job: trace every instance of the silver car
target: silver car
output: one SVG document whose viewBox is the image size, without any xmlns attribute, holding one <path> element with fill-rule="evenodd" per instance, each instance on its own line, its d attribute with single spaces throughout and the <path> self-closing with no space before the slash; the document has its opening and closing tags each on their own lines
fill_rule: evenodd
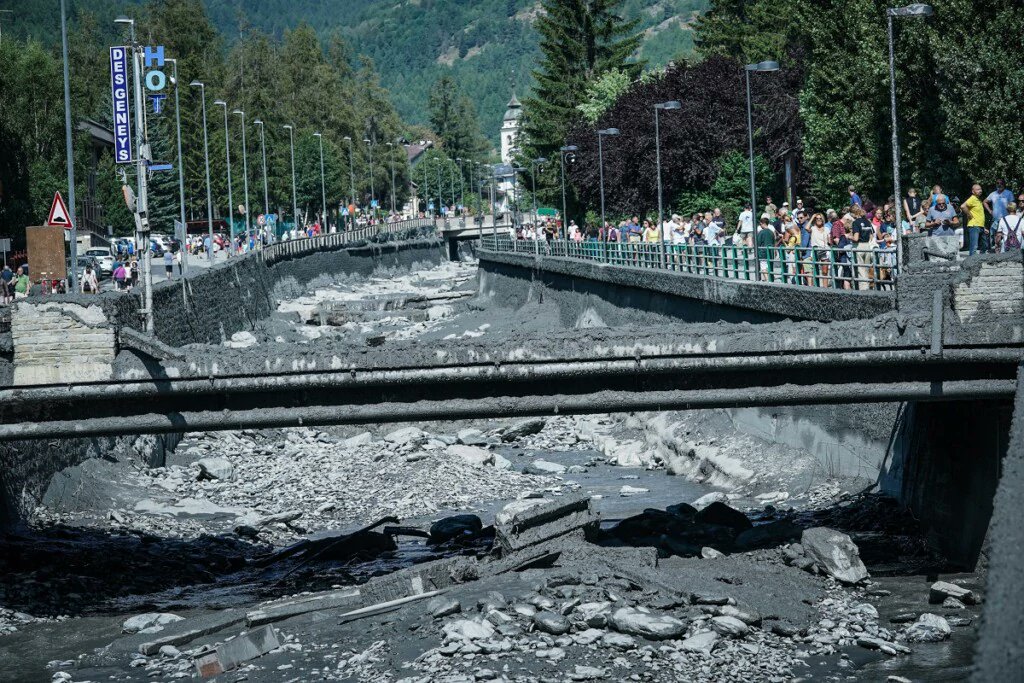
<svg viewBox="0 0 1024 683">
<path fill-rule="evenodd" d="M 98 248 L 91 248 L 86 250 L 84 256 L 94 259 L 98 267 L 99 274 L 103 276 L 111 276 L 113 271 L 115 260 L 108 249 Z"/>
</svg>

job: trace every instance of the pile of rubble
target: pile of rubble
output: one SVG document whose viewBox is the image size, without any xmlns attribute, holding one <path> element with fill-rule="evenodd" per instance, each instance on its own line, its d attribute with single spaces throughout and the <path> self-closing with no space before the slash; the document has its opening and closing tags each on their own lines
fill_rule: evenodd
<svg viewBox="0 0 1024 683">
<path fill-rule="evenodd" d="M 555 499 L 523 500 L 509 504 L 487 528 L 469 514 L 436 523 L 430 536 L 455 528 L 444 541 L 488 534 L 494 543 L 490 553 L 454 556 L 417 565 L 369 581 L 361 586 L 278 599 L 249 610 L 227 610 L 195 622 L 164 613 L 143 614 L 125 622 L 126 637 L 107 650 L 122 653 L 148 676 L 213 676 L 225 672 L 279 671 L 291 680 L 400 680 L 408 683 L 438 680 L 597 680 L 788 681 L 807 669 L 810 658 L 835 657 L 839 669 L 853 666 L 842 649 L 854 646 L 896 657 L 910 652 L 910 644 L 948 639 L 952 629 L 947 619 L 927 612 L 910 623 L 884 628 L 872 600 L 887 594 L 872 583 L 849 536 L 827 528 L 806 529 L 795 543 L 780 548 L 683 560 L 661 560 L 655 547 L 618 547 L 600 544 L 600 518 L 587 496 L 570 495 Z M 932 586 L 930 602 L 974 604 L 974 593 L 953 583 L 939 582 Z M 715 502 L 702 509 L 717 518 L 742 513 Z M 245 630 L 225 640 L 217 636 L 240 627 Z"/>
</svg>

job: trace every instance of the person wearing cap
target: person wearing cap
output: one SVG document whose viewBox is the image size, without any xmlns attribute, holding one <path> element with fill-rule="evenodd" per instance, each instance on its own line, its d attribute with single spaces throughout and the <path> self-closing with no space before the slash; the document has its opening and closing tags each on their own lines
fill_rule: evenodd
<svg viewBox="0 0 1024 683">
<path fill-rule="evenodd" d="M 855 186 L 852 184 L 848 186 L 848 193 L 850 197 L 850 202 L 851 206 L 862 206 L 862 201 L 860 195 L 856 191 Z"/>
<path fill-rule="evenodd" d="M 985 209 L 992 218 L 993 232 L 998 231 L 1002 217 L 1006 215 L 1008 203 L 1013 202 L 1013 192 L 1006 188 L 1004 180 L 1000 178 L 996 182 L 996 187 L 986 198 L 983 202 Z"/>
</svg>

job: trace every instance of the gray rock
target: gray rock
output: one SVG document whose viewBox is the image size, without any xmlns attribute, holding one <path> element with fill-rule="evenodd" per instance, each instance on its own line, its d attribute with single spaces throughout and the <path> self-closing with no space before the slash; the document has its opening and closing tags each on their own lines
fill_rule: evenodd
<svg viewBox="0 0 1024 683">
<path fill-rule="evenodd" d="M 920 616 L 916 622 L 907 627 L 904 638 L 909 642 L 917 642 L 921 643 L 932 642 L 939 642 L 948 638 L 951 633 L 951 627 L 944 617 L 929 613 L 925 613 Z"/>
<path fill-rule="evenodd" d="M 446 452 L 451 455 L 459 458 L 466 463 L 474 467 L 483 467 L 494 463 L 494 454 L 489 451 L 475 446 L 461 445 L 453 445 L 447 447 Z"/>
<path fill-rule="evenodd" d="M 941 607 L 948 609 L 965 609 L 966 605 L 962 602 L 956 598 L 952 597 L 947 597 L 942 603 Z"/>
<path fill-rule="evenodd" d="M 488 440 L 480 430 L 471 428 L 467 428 L 459 431 L 457 434 L 458 443 L 470 446 L 480 446 L 488 444 Z"/>
<path fill-rule="evenodd" d="M 848 535 L 835 530 L 823 527 L 815 527 L 804 531 L 801 537 L 801 544 L 807 558 L 811 559 L 829 575 L 843 583 L 856 584 L 870 577 L 859 555 L 859 551 Z"/>
<path fill-rule="evenodd" d="M 343 443 L 347 448 L 352 448 L 368 444 L 373 441 L 373 435 L 367 431 L 345 439 Z"/>
<path fill-rule="evenodd" d="M 972 617 L 956 616 L 954 615 L 946 617 L 946 620 L 949 625 L 953 627 L 963 627 L 970 626 L 973 621 Z"/>
<path fill-rule="evenodd" d="M 493 465 L 496 469 L 503 470 L 508 470 L 512 469 L 513 465 L 511 461 L 499 454 L 495 453 L 493 455 Z"/>
<path fill-rule="evenodd" d="M 724 553 L 721 552 L 711 547 L 702 547 L 701 552 L 701 557 L 705 559 L 714 559 L 724 557 Z"/>
<path fill-rule="evenodd" d="M 622 633 L 640 636 L 649 640 L 664 640 L 680 637 L 686 630 L 686 624 L 677 618 L 666 615 L 647 613 L 634 608 L 622 607 L 612 612 L 609 622 L 614 629 Z"/>
<path fill-rule="evenodd" d="M 179 657 L 181 653 L 175 646 L 171 645 L 164 645 L 159 648 L 159 654 L 164 657 L 171 658 L 175 658 Z"/>
<path fill-rule="evenodd" d="M 569 620 L 565 616 L 547 610 L 543 610 L 538 612 L 533 616 L 532 620 L 537 630 L 554 635 L 559 636 L 568 633 L 571 627 Z"/>
<path fill-rule="evenodd" d="M 200 469 L 199 478 L 226 481 L 231 481 L 234 477 L 234 468 L 230 461 L 225 458 L 216 456 L 201 458 L 197 463 Z"/>
<path fill-rule="evenodd" d="M 727 503 L 729 499 L 726 493 L 716 491 L 703 495 L 692 503 L 693 507 L 700 509 L 705 507 L 715 502 Z"/>
<path fill-rule="evenodd" d="M 929 595 L 929 602 L 932 604 L 941 604 L 948 598 L 954 598 L 962 603 L 971 605 L 976 604 L 976 599 L 972 591 L 952 583 L 941 581 L 937 581 L 931 585 Z"/>
<path fill-rule="evenodd" d="M 502 434 L 501 439 L 506 442 L 511 442 L 523 437 L 539 433 L 543 429 L 546 424 L 546 419 L 542 418 L 528 418 L 518 422 L 506 429 Z"/>
<path fill-rule="evenodd" d="M 399 445 L 423 443 L 431 436 L 421 429 L 413 426 L 409 426 L 394 431 L 384 436 L 384 441 Z"/>
<path fill-rule="evenodd" d="M 747 605 L 731 605 L 727 604 L 718 608 L 718 614 L 721 616 L 733 617 L 751 626 L 760 626 L 762 622 L 762 618 L 759 612 L 755 609 Z"/>
<path fill-rule="evenodd" d="M 735 601 L 729 597 L 724 595 L 701 592 L 694 592 L 690 594 L 690 603 L 696 605 L 717 605 L 719 606 L 731 604 L 735 604 Z"/>
<path fill-rule="evenodd" d="M 714 631 L 704 631 L 691 636 L 682 641 L 678 646 L 680 650 L 705 654 L 709 654 L 717 643 L 720 636 Z"/>
<path fill-rule="evenodd" d="M 607 669 L 584 665 L 576 665 L 574 670 L 569 673 L 570 680 L 577 681 L 599 680 L 604 679 L 607 675 Z"/>
<path fill-rule="evenodd" d="M 168 624 L 184 620 L 184 618 L 171 613 L 145 613 L 127 619 L 122 625 L 122 633 L 130 634 L 157 627 L 161 628 Z"/>
<path fill-rule="evenodd" d="M 434 618 L 440 618 L 461 612 L 462 607 L 459 601 L 455 598 L 439 596 L 432 599 L 427 603 L 426 608 L 429 614 Z"/>
<path fill-rule="evenodd" d="M 711 619 L 711 626 L 715 632 L 727 637 L 738 638 L 745 636 L 750 630 L 749 626 L 738 618 L 730 616 L 716 616 Z"/>
<path fill-rule="evenodd" d="M 526 474 L 530 474 L 543 476 L 548 475 L 560 475 L 565 473 L 566 467 L 560 464 L 540 459 L 535 459 L 523 469 Z"/>
<path fill-rule="evenodd" d="M 624 650 L 634 649 L 636 646 L 636 642 L 632 636 L 625 634 L 612 632 L 604 633 L 600 641 L 603 646 Z"/>
</svg>

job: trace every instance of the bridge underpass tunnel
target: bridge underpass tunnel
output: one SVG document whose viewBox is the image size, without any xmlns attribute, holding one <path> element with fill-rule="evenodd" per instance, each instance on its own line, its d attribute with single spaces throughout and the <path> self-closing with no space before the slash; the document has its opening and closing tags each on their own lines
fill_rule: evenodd
<svg viewBox="0 0 1024 683">
<path fill-rule="evenodd" d="M 2 540 L 0 609 L 0 656 L 23 681 L 53 674 L 52 660 L 77 680 L 138 673 L 157 676 L 195 670 L 205 651 L 268 622 L 283 646 L 249 661 L 252 676 L 273 680 L 317 670 L 319 677 L 376 680 L 400 675 L 469 676 L 484 667 L 518 676 L 620 680 L 653 669 L 673 680 L 770 680 L 801 675 L 808 660 L 827 675 L 928 677 L 939 661 L 943 674 L 967 668 L 984 588 L 982 576 L 960 572 L 984 526 L 972 502 L 983 496 L 1005 446 L 1005 403 L 958 402 L 900 406 L 881 403 L 670 411 L 652 405 L 623 413 L 614 402 L 598 402 L 591 414 L 196 432 L 160 444 L 153 436 L 90 439 L 85 453 L 81 442 L 11 442 L 0 445 L 5 497 L 25 527 Z M 111 370 L 126 381 L 158 368 L 170 378 L 190 373 L 317 371 L 354 358 L 381 368 L 449 353 L 484 356 L 498 347 L 528 355 L 598 340 L 610 349 L 624 339 L 708 337 L 709 324 L 687 333 L 658 303 L 628 318 L 630 306 L 595 287 L 556 291 L 531 275 L 499 281 L 476 275 L 472 263 L 437 260 L 290 283 L 269 314 L 245 329 L 224 329 L 216 345 L 175 345 L 185 356 L 156 359 L 137 349 L 121 349 Z M 747 325 L 745 343 L 762 347 L 784 327 Z M 25 463 L 44 455 L 62 466 L 56 477 L 25 473 Z M 398 599 L 409 601 L 379 615 L 374 607 Z M 968 482 L 962 504 L 950 491 L 957 482 Z M 935 518 L 921 516 L 920 506 L 934 506 Z M 44 650 L 27 646 L 48 633 Z M 393 515 L 374 530 L 352 533 Z"/>
</svg>

